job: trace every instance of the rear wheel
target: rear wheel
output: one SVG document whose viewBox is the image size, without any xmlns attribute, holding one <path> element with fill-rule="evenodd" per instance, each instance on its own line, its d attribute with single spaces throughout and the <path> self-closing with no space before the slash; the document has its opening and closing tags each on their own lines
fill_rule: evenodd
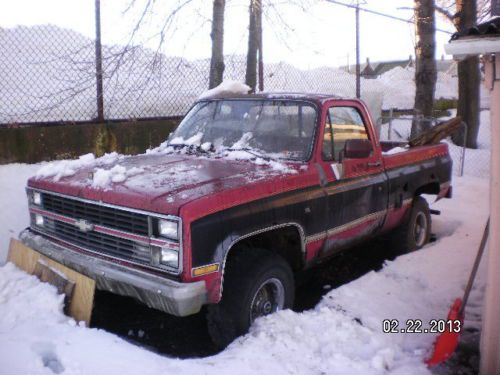
<svg viewBox="0 0 500 375">
<path fill-rule="evenodd" d="M 225 347 L 237 337 L 246 333 L 251 325 L 257 318 L 268 315 L 277 311 L 293 307 L 294 285 L 293 275 L 289 265 L 282 257 L 265 250 L 247 248 L 239 251 L 230 258 L 225 270 L 222 299 L 218 304 L 208 306 L 207 318 L 209 333 L 214 343 L 221 348 Z"/>
<path fill-rule="evenodd" d="M 401 253 L 407 253 L 421 248 L 429 242 L 431 231 L 431 218 L 428 204 L 426 200 L 420 196 L 415 198 L 408 216 L 404 223 L 393 232 L 391 240 L 391 245 L 393 249 L 397 249 Z"/>
</svg>

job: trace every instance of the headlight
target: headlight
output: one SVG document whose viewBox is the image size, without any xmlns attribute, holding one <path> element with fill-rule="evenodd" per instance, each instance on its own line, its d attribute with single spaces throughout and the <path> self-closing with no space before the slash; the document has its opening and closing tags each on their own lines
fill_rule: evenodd
<svg viewBox="0 0 500 375">
<path fill-rule="evenodd" d="M 35 217 L 35 224 L 38 226 L 44 226 L 44 217 L 42 215 L 36 214 Z"/>
<path fill-rule="evenodd" d="M 166 220 L 160 219 L 158 222 L 158 232 L 160 236 L 165 237 L 176 240 L 178 240 L 178 222 L 176 221 Z"/>
<path fill-rule="evenodd" d="M 178 251 L 171 249 L 167 248 L 163 248 L 161 249 L 160 258 L 160 263 L 166 265 L 170 267 L 177 268 L 179 267 L 179 255 Z"/>
<path fill-rule="evenodd" d="M 40 192 L 33 192 L 33 203 L 36 205 L 41 206 L 42 202 L 42 197 Z"/>
</svg>

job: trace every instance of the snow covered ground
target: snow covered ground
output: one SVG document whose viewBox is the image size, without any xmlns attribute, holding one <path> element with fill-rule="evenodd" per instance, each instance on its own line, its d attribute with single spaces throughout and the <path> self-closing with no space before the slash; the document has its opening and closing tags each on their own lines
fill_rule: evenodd
<svg viewBox="0 0 500 375">
<path fill-rule="evenodd" d="M 381 271 L 368 274 L 327 294 L 315 309 L 300 313 L 285 311 L 260 319 L 252 328 L 250 333 L 239 339 L 223 352 L 213 357 L 181 360 L 158 355 L 102 330 L 86 328 L 62 314 L 62 298 L 52 286 L 43 283 L 8 264 L 0 268 L 0 374 L 50 374 L 54 373 L 75 374 L 194 374 L 263 374 L 425 374 L 430 373 L 422 361 L 430 352 L 435 334 L 387 334 L 382 332 L 382 319 L 397 319 L 401 322 L 411 319 L 422 319 L 426 327 L 430 319 L 444 318 L 454 298 L 462 294 L 488 212 L 488 180 L 468 177 L 454 179 L 454 199 L 437 202 L 433 207 L 442 210 L 442 216 L 434 217 L 434 230 L 439 240 L 418 252 L 398 257 L 395 261 L 387 262 Z M 484 284 L 484 261 L 466 313 L 466 326 L 477 329 Z M 24 205 L 12 205 L 11 217 L 26 215 Z M 13 190 L 22 189 L 22 184 L 11 183 Z M 20 166 L 7 166 L 0 169 L 15 168 Z"/>
</svg>

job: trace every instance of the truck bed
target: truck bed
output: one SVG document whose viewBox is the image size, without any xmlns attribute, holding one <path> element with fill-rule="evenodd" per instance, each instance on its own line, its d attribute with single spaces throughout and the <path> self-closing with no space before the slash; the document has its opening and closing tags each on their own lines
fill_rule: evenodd
<svg viewBox="0 0 500 375">
<path fill-rule="evenodd" d="M 436 145 L 422 146 L 413 147 L 404 152 L 401 152 L 389 155 L 383 154 L 382 158 L 386 169 L 392 169 L 416 163 L 441 156 L 448 156 L 448 145 L 445 143 L 440 143 Z M 395 147 L 401 147 L 405 145 L 405 143 L 397 142 L 380 142 L 381 144 L 382 151 L 386 152 Z"/>
</svg>

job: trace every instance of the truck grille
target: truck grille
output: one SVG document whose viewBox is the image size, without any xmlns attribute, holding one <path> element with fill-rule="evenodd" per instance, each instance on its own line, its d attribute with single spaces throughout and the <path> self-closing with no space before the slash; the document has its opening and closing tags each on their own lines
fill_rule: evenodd
<svg viewBox="0 0 500 375">
<path fill-rule="evenodd" d="M 99 205 L 45 193 L 42 193 L 43 205 L 44 209 L 55 213 L 73 218 L 87 220 L 94 224 L 116 229 L 135 234 L 148 236 L 148 217 L 142 214 Z"/>
<path fill-rule="evenodd" d="M 59 221 L 46 218 L 45 221 L 43 232 L 67 242 L 102 254 L 126 260 L 137 262 L 144 264 L 149 264 L 151 259 L 149 247 L 141 246 L 137 246 L 133 241 L 126 239 L 107 235 L 103 233 L 93 232 L 82 232 L 73 225 Z"/>
</svg>

